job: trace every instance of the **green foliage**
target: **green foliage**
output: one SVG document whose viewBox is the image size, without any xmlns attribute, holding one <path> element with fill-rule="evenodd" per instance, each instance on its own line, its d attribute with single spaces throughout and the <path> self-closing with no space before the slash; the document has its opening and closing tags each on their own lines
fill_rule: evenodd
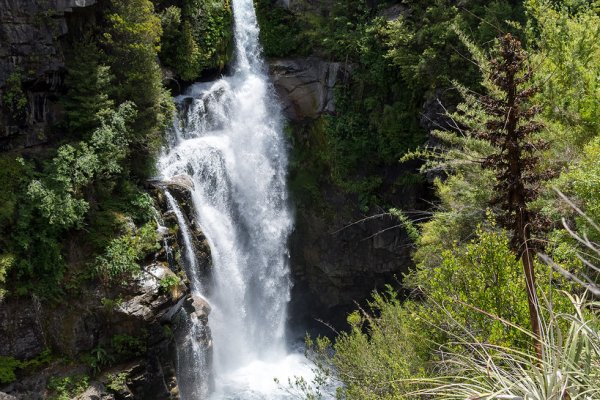
<svg viewBox="0 0 600 400">
<path fill-rule="evenodd" d="M 350 331 L 341 333 L 335 340 L 330 351 L 331 342 L 325 338 L 321 338 L 315 343 L 309 340 L 307 344 L 317 352 L 317 363 L 322 371 L 330 368 L 345 385 L 338 389 L 338 398 L 347 399 L 403 399 L 402 394 L 409 391 L 411 385 L 408 380 L 424 376 L 429 346 L 424 328 L 409 305 L 403 305 L 392 289 L 388 288 L 386 295 L 375 293 L 370 304 L 370 312 L 356 311 L 348 316 Z"/>
<path fill-rule="evenodd" d="M 22 366 L 22 362 L 14 358 L 10 357 L 0 356 L 0 383 L 5 384 L 16 381 L 16 376 L 15 371 Z"/>
<path fill-rule="evenodd" d="M 88 365 L 92 370 L 94 374 L 98 374 L 104 368 L 112 364 L 115 360 L 114 356 L 102 346 L 98 346 L 91 350 L 88 354 L 84 354 L 81 358 L 81 361 Z"/>
<path fill-rule="evenodd" d="M 76 376 L 69 376 L 61 378 L 51 377 L 48 382 L 48 389 L 54 393 L 48 399 L 55 400 L 69 400 L 79 395 L 85 391 L 89 384 L 89 377 L 82 375 L 78 375 Z"/>
<path fill-rule="evenodd" d="M 107 377 L 108 381 L 107 386 L 108 389 L 116 393 L 118 393 L 126 389 L 128 374 L 123 372 L 116 374 L 108 374 Z"/>
<path fill-rule="evenodd" d="M 112 77 L 108 66 L 101 64 L 107 59 L 92 40 L 88 39 L 74 44 L 71 56 L 67 58 L 67 75 L 65 79 L 65 85 L 69 88 L 67 94 L 61 99 L 65 110 L 65 124 L 69 131 L 79 137 L 83 137 L 100 126 L 104 115 L 114 108 L 114 101 L 109 98 L 110 89 Z"/>
<path fill-rule="evenodd" d="M 600 132 L 600 123 L 597 117 L 600 112 L 600 84 L 597 79 L 600 74 L 600 66 L 597 61 L 600 56 L 600 15 L 587 5 L 574 8 L 569 13 L 567 4 L 553 6 L 551 1 L 543 0 L 528 0 L 526 4 L 530 20 L 528 33 L 538 50 L 532 61 L 536 67 L 537 83 L 542 89 L 537 101 L 544 106 L 545 116 L 560 127 L 554 126 L 564 138 L 556 138 L 562 141 L 566 139 L 571 143 L 581 144 Z M 558 148 L 559 153 L 565 149 Z"/>
<path fill-rule="evenodd" d="M 0 254 L 0 301 L 4 297 L 6 293 L 5 286 L 7 275 L 8 273 L 15 263 L 15 259 L 14 255 L 10 254 Z"/>
<path fill-rule="evenodd" d="M 80 227 L 88 207 L 88 203 L 80 197 L 83 190 L 95 180 L 108 179 L 121 171 L 121 163 L 126 155 L 127 122 L 136 115 L 131 104 L 125 103 L 120 106 L 118 110 L 102 121 L 102 126 L 95 130 L 88 142 L 80 142 L 77 146 L 65 145 L 58 149 L 58 154 L 53 160 L 48 172 L 46 183 L 36 179 L 29 185 L 28 194 L 50 225 L 56 225 L 63 228 Z"/>
<path fill-rule="evenodd" d="M 420 225 L 421 235 L 413 258 L 417 264 L 431 268 L 439 265 L 442 261 L 441 255 L 444 251 L 466 243 L 475 235 L 477 226 L 485 220 L 485 211 L 491 197 L 494 178 L 491 172 L 487 171 L 482 172 L 472 169 L 464 168 L 464 172 L 450 176 L 445 180 L 437 179 L 434 183 L 438 203 L 435 212 L 430 220 Z"/>
<path fill-rule="evenodd" d="M 19 204 L 22 200 L 22 193 L 28 182 L 28 172 L 21 159 L 18 159 L 10 155 L 2 155 L 0 158 L 0 185 L 3 189 L 0 193 L 0 300 L 6 293 L 6 284 L 10 270 L 16 265 L 16 256 L 12 247 L 12 239 L 11 235 L 18 221 L 18 214 Z"/>
<path fill-rule="evenodd" d="M 158 235 L 156 231 L 156 225 L 153 223 L 148 223 L 140 228 L 130 230 L 120 237 L 114 239 L 110 242 L 105 250 L 103 255 L 97 257 L 94 264 L 97 274 L 103 279 L 108 282 L 116 282 L 127 283 L 126 278 L 134 276 L 140 273 L 141 269 L 139 263 L 151 252 L 156 250 L 160 247 L 158 243 Z"/>
<path fill-rule="evenodd" d="M 527 327 L 529 320 L 529 312 L 527 306 L 527 295 L 523 288 L 525 284 L 521 264 L 509 247 L 509 241 L 505 233 L 493 231 L 489 232 L 480 229 L 476 232 L 477 238 L 465 245 L 456 246 L 454 250 L 445 250 L 441 255 L 442 261 L 440 266 L 435 268 L 418 268 L 407 277 L 408 284 L 421 290 L 426 296 L 428 303 L 441 305 L 449 310 L 453 321 L 464 327 L 479 340 L 486 341 L 494 344 L 511 345 L 522 348 L 526 341 L 518 332 L 497 321 L 489 321 L 487 316 L 467 307 L 463 303 L 487 312 L 521 327 Z M 446 313 L 436 315 L 434 306 L 430 314 L 430 322 L 441 327 L 451 322 Z"/>
<path fill-rule="evenodd" d="M 183 16 L 190 19 L 190 23 L 194 31 L 195 38 L 201 51 L 201 57 L 200 57 L 202 68 L 215 68 L 222 70 L 229 57 L 230 47 L 233 36 L 233 16 L 231 6 L 229 0 L 185 0 L 186 5 L 183 8 Z"/>
<path fill-rule="evenodd" d="M 598 331 L 599 321 L 597 312 L 589 312 L 588 309 L 595 309 L 597 305 L 586 303 L 581 298 L 570 297 L 571 307 L 567 312 L 561 313 L 548 309 L 549 316 L 544 322 L 541 339 L 545 350 L 541 359 L 514 348 L 503 346 L 495 346 L 483 341 L 475 340 L 465 328 L 462 335 L 456 336 L 452 347 L 441 347 L 442 357 L 437 367 L 440 372 L 439 377 L 422 381 L 426 389 L 412 392 L 419 398 L 431 398 L 452 400 L 493 398 L 514 399 L 531 399 L 550 400 L 563 398 L 582 399 L 593 399 L 600 395 L 598 373 L 600 366 L 600 337 Z M 531 332 L 523 331 L 523 333 L 533 336 Z"/>
<path fill-rule="evenodd" d="M 13 119 L 18 121 L 24 119 L 27 109 L 28 102 L 27 97 L 23 90 L 22 81 L 22 72 L 17 69 L 8 75 L 0 99 L 0 105 L 8 110 L 12 115 Z"/>
<path fill-rule="evenodd" d="M 16 370 L 28 370 L 35 369 L 48 364 L 52 358 L 51 352 L 47 349 L 33 359 L 22 361 L 23 360 L 18 360 L 12 357 L 0 356 L 0 383 L 3 384 L 14 382 L 17 378 Z"/>
<path fill-rule="evenodd" d="M 302 27 L 298 16 L 287 10 L 281 7 L 273 7 L 272 0 L 255 0 L 257 17 L 260 28 L 260 40 L 266 57 L 284 57 L 306 52 L 306 42 L 303 38 L 302 33 Z"/>
<path fill-rule="evenodd" d="M 106 298 L 102 298 L 101 301 L 102 306 L 109 312 L 114 310 L 121 306 L 123 303 L 123 299 L 119 297 L 119 298 L 114 299 Z"/>
<path fill-rule="evenodd" d="M 112 12 L 107 15 L 109 29 L 104 35 L 104 42 L 109 57 L 111 69 L 119 85 L 115 86 L 113 95 L 117 103 L 132 101 L 139 113 L 131 125 L 132 129 L 128 132 L 127 139 L 131 147 L 129 168 L 137 175 L 143 177 L 151 173 L 152 158 L 162 142 L 162 133 L 173 113 L 173 107 L 170 97 L 162 85 L 162 74 L 158 61 L 162 31 L 160 18 L 154 11 L 154 6 L 150 0 L 114 0 L 112 4 Z"/>
<path fill-rule="evenodd" d="M 191 81 L 197 78 L 207 69 L 223 70 L 230 57 L 233 34 L 232 30 L 233 18 L 231 8 L 228 0 L 211 0 L 207 1 L 191 0 L 180 1 L 181 7 L 173 5 L 166 8 L 162 13 L 161 17 L 164 34 L 162 47 L 160 55 L 164 64 L 174 69 L 183 80 Z"/>
<path fill-rule="evenodd" d="M 424 2 L 410 0 L 404 2 L 412 12 L 403 14 L 396 20 L 389 24 L 387 40 L 390 47 L 387 56 L 400 70 L 408 85 L 414 90 L 430 89 L 450 86 L 452 81 L 457 80 L 472 87 L 477 85 L 479 79 L 477 68 L 464 56 L 468 53 L 456 34 L 455 27 L 468 32 L 477 44 L 488 44 L 502 32 L 514 30 L 507 21 L 523 21 L 523 9 L 518 3 L 502 0 L 491 1 L 471 0 L 458 5 L 451 1 L 443 0 Z"/>
<path fill-rule="evenodd" d="M 161 18 L 163 29 L 165 33 L 164 44 L 161 50 L 161 58 L 167 66 L 174 68 L 183 80 L 191 81 L 199 76 L 201 72 L 201 58 L 200 49 L 196 41 L 189 21 L 182 22 L 181 15 L 181 10 L 175 6 L 171 6 L 164 11 Z"/>
<path fill-rule="evenodd" d="M 159 283 L 159 285 L 162 291 L 167 292 L 171 291 L 171 290 L 179 285 L 181 281 L 181 279 L 176 275 L 169 274 L 161 279 Z"/>
<path fill-rule="evenodd" d="M 136 337 L 124 334 L 120 334 L 118 335 L 114 335 L 111 340 L 111 350 L 117 359 L 125 360 L 141 356 L 146 352 L 146 337 Z"/>
<path fill-rule="evenodd" d="M 600 158 L 600 136 L 597 136 L 585 147 L 580 161 L 572 164 L 569 170 L 564 173 L 558 180 L 559 187 L 572 197 L 591 220 L 596 221 L 600 221 L 600 164 L 598 161 Z M 578 217 L 577 224 L 582 234 L 588 237 L 592 240 L 597 241 L 600 237 L 595 229 L 584 218 Z"/>
<path fill-rule="evenodd" d="M 410 239 L 414 242 L 418 242 L 420 238 L 420 233 L 417 228 L 407 216 L 400 210 L 392 208 L 389 212 L 394 217 L 398 220 L 407 232 Z"/>
</svg>

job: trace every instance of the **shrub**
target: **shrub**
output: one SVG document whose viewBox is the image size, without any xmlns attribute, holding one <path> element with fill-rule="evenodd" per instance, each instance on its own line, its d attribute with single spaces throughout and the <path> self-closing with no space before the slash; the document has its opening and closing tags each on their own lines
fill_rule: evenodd
<svg viewBox="0 0 600 400">
<path fill-rule="evenodd" d="M 137 275 L 141 270 L 139 263 L 151 252 L 156 250 L 160 247 L 158 243 L 158 235 L 156 231 L 156 225 L 153 223 L 148 223 L 140 228 L 131 230 L 120 237 L 112 240 L 105 250 L 103 255 L 97 257 L 95 261 L 95 270 L 99 276 L 108 282 L 115 282 L 119 281 L 126 283 L 125 278 Z"/>
<path fill-rule="evenodd" d="M 167 292 L 176 287 L 180 284 L 181 280 L 178 276 L 169 274 L 161 279 L 159 283 L 159 285 L 162 291 Z"/>
<path fill-rule="evenodd" d="M 87 388 L 89 384 L 89 378 L 86 376 L 81 375 L 77 376 L 70 376 L 61 378 L 51 377 L 48 382 L 48 389 L 54 393 L 54 394 L 49 397 L 50 400 L 69 400 L 84 392 Z"/>
<path fill-rule="evenodd" d="M 8 110 L 12 115 L 13 119 L 19 121 L 25 118 L 28 102 L 27 97 L 23 90 L 22 79 L 22 73 L 19 69 L 9 74 L 6 80 L 5 85 L 0 98 L 0 104 Z"/>
</svg>

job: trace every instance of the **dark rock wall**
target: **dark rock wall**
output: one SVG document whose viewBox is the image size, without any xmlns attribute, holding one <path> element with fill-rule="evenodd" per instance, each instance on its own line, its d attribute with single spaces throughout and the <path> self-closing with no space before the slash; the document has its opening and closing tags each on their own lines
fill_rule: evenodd
<svg viewBox="0 0 600 400">
<path fill-rule="evenodd" d="M 97 5 L 97 0 L 2 0 L 0 4 L 0 100 L 7 89 L 6 84 L 11 74 L 18 74 L 22 82 L 22 88 L 27 99 L 25 115 L 17 116 L 5 105 L 0 106 L 0 151 L 33 146 L 43 143 L 48 139 L 48 128 L 60 117 L 61 111 L 57 95 L 63 88 L 65 61 L 63 41 L 75 16 L 89 16 Z"/>
<path fill-rule="evenodd" d="M 294 287 L 290 307 L 290 324 L 293 336 L 302 337 L 306 329 L 314 333 L 331 334 L 330 330 L 320 320 L 337 328 L 344 328 L 347 314 L 365 301 L 375 289 L 381 289 L 387 284 L 398 285 L 402 275 L 411 265 L 411 244 L 404 229 L 396 219 L 387 215 L 374 218 L 367 218 L 387 210 L 360 211 L 357 197 L 346 193 L 334 185 L 321 183 L 319 190 L 323 199 L 322 204 L 303 203 L 297 206 L 296 228 L 291 240 L 291 256 Z M 270 73 L 293 134 L 301 134 L 303 126 L 314 122 L 324 115 L 335 113 L 334 89 L 353 72 L 351 66 L 310 57 L 306 58 L 270 60 Z M 416 184 L 405 187 L 393 194 L 386 194 L 386 200 L 398 207 L 411 210 L 426 207 L 421 200 L 428 196 L 426 187 Z M 382 171 L 385 186 L 394 182 L 402 173 L 415 171 L 416 165 L 401 166 Z"/>
</svg>

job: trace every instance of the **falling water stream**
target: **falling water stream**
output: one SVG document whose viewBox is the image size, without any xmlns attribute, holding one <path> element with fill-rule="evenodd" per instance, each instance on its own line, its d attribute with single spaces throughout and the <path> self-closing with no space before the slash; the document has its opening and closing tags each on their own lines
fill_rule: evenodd
<svg viewBox="0 0 600 400">
<path fill-rule="evenodd" d="M 178 175 L 188 175 L 195 181 L 192 197 L 197 219 L 210 245 L 213 260 L 212 283 L 206 288 L 200 287 L 198 278 L 191 274 L 192 292 L 206 297 L 212 308 L 209 320 L 214 346 L 214 361 L 210 367 L 200 361 L 202 349 L 189 346 L 181 349 L 178 365 L 182 398 L 186 400 L 211 399 L 238 399 L 243 400 L 288 398 L 286 392 L 273 381 L 276 376 L 283 383 L 291 376 L 310 375 L 310 369 L 302 355 L 289 352 L 285 336 L 287 305 L 290 299 L 289 257 L 287 243 L 294 222 L 288 203 L 286 183 L 287 157 L 280 110 L 277 104 L 262 61 L 253 0 L 233 0 L 236 52 L 233 74 L 211 83 L 199 83 L 191 86 L 185 94 L 177 98 L 179 116 L 170 132 L 169 147 L 158 163 L 161 176 L 166 180 Z M 184 242 L 188 269 L 196 269 L 189 233 L 184 227 Z M 167 192 L 167 197 L 181 224 L 185 224 L 175 200 Z M 191 336 L 197 327 L 193 321 L 189 321 Z M 208 375 L 214 376 L 214 385 L 207 384 Z"/>
</svg>

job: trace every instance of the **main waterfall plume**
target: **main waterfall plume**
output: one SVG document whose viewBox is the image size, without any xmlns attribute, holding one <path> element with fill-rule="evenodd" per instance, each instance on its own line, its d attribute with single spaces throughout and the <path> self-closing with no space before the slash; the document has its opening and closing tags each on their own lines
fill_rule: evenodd
<svg viewBox="0 0 600 400">
<path fill-rule="evenodd" d="M 285 336 L 286 311 L 290 296 L 289 259 L 287 243 L 293 224 L 286 187 L 287 153 L 282 127 L 281 113 L 274 96 L 261 55 L 253 0 L 233 0 L 235 24 L 236 57 L 232 75 L 211 83 L 194 84 L 184 95 L 177 98 L 179 116 L 170 132 L 170 146 L 158 163 L 163 180 L 183 174 L 191 176 L 195 185 L 192 197 L 198 221 L 210 244 L 213 259 L 212 282 L 204 294 L 213 308 L 209 320 L 214 343 L 214 365 L 215 387 L 211 395 L 214 399 L 272 399 L 285 397 L 273 382 L 275 375 L 284 378 L 306 368 L 300 355 L 287 355 Z M 182 382 L 183 386 L 201 387 L 200 382 L 206 378 L 201 371 L 194 371 L 194 382 Z M 192 398 L 201 398 L 207 393 L 189 388 L 182 391 Z"/>
</svg>

